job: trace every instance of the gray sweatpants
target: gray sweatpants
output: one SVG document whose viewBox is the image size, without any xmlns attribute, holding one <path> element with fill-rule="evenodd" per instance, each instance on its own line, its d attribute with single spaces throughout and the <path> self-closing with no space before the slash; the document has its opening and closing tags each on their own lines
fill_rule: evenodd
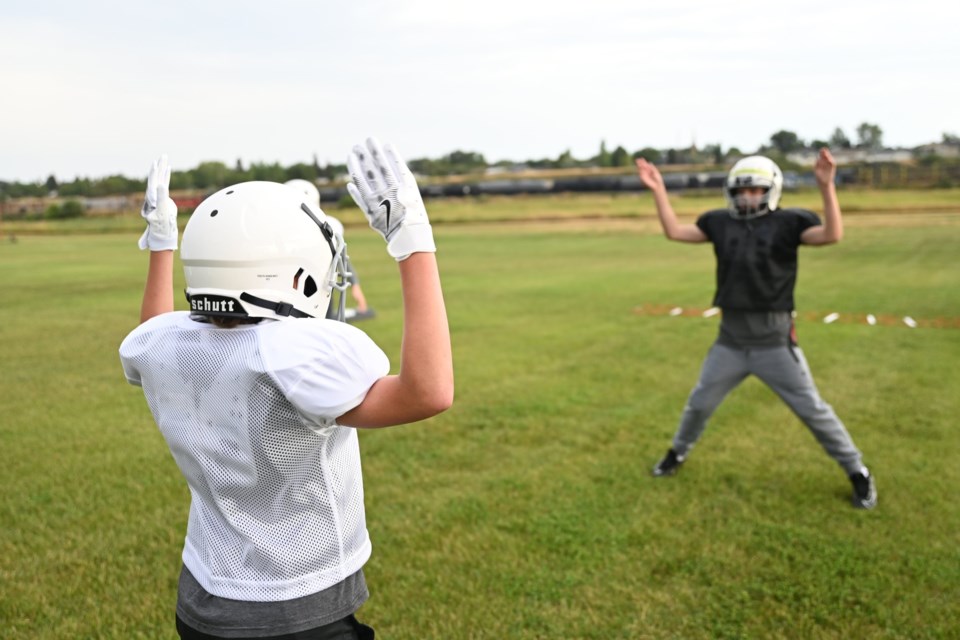
<svg viewBox="0 0 960 640">
<path fill-rule="evenodd" d="M 800 348 L 777 347 L 735 348 L 715 342 L 709 351 L 703 365 L 699 380 L 689 396 L 673 441 L 673 448 L 681 456 L 686 455 L 703 433 L 707 421 L 727 394 L 751 374 L 755 375 L 772 389 L 806 425 L 828 454 L 849 474 L 860 470 L 862 466 L 861 455 L 844 426 L 831 407 L 819 395 L 807 363 Z"/>
</svg>

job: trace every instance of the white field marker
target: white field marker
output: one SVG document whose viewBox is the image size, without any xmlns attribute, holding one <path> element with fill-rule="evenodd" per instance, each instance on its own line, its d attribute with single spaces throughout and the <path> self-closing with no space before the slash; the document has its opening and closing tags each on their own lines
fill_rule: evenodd
<svg viewBox="0 0 960 640">
<path fill-rule="evenodd" d="M 867 314 L 866 319 L 867 323 L 872 326 L 876 325 L 877 321 L 875 316 L 872 314 Z"/>
<path fill-rule="evenodd" d="M 706 310 L 702 313 L 702 317 L 707 318 L 717 315 L 721 310 L 717 307 L 713 307 Z"/>
<path fill-rule="evenodd" d="M 682 308 L 678 307 L 674 307 L 674 308 L 670 310 L 669 315 L 672 316 L 677 316 L 681 314 L 682 312 Z"/>
<path fill-rule="evenodd" d="M 834 312 L 829 314 L 823 318 L 823 323 L 828 324 L 835 322 L 839 317 L 839 313 Z"/>
<path fill-rule="evenodd" d="M 917 327 L 917 323 L 913 318 L 909 316 L 905 316 L 903 319 L 904 324 L 911 328 L 915 328 Z"/>
</svg>

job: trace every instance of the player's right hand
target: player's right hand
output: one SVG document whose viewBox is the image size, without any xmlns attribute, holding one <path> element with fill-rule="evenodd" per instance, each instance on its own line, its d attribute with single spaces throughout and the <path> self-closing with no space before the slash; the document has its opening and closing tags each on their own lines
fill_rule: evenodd
<svg viewBox="0 0 960 640">
<path fill-rule="evenodd" d="M 665 188 L 664 182 L 662 176 L 656 166 L 649 162 L 643 158 L 637 158 L 635 162 L 640 180 L 646 187 L 652 191 Z"/>
<path fill-rule="evenodd" d="M 418 186 L 412 173 L 391 144 L 382 145 L 374 138 L 369 138 L 364 145 L 355 145 L 348 157 L 347 164 L 352 182 L 347 184 L 347 189 L 352 198 L 365 214 L 371 227 L 386 239 L 388 253 L 400 262 L 416 252 L 436 252 L 432 231 Z"/>
<path fill-rule="evenodd" d="M 145 199 L 141 212 L 142 217 L 147 221 L 147 228 L 139 240 L 138 246 L 141 250 L 148 249 L 152 251 L 175 250 L 178 243 L 177 206 L 169 196 L 170 169 L 167 156 L 162 154 L 152 165 L 148 175 Z"/>
</svg>

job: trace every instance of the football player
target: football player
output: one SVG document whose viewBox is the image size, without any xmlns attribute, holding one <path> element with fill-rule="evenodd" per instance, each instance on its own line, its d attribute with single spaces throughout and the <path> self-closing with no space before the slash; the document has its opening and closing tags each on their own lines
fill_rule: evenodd
<svg viewBox="0 0 960 640">
<path fill-rule="evenodd" d="M 404 318 L 400 373 L 390 376 L 387 356 L 364 332 L 345 323 L 324 318 L 333 289 L 344 289 L 343 241 L 316 204 L 281 183 L 249 182 L 227 187 L 208 197 L 193 213 L 184 230 L 181 247 L 189 311 L 173 311 L 173 254 L 178 242 L 176 207 L 168 195 L 170 169 L 164 157 L 151 168 L 143 211 L 148 227 L 139 244 L 151 254 L 139 325 L 122 341 L 120 356 L 127 381 L 142 388 L 154 418 L 190 488 L 191 501 L 178 590 L 176 625 L 181 638 L 373 638 L 372 631 L 353 616 L 369 596 L 362 569 L 372 550 L 366 526 L 357 429 L 383 427 L 424 420 L 449 408 L 453 397 L 453 370 L 448 328 L 431 227 L 413 175 L 392 147 L 371 139 L 350 153 L 351 191 L 372 226 L 386 240 L 388 253 L 397 260 L 402 287 Z"/>
<path fill-rule="evenodd" d="M 853 486 L 852 505 L 869 510 L 876 505 L 877 495 L 873 478 L 846 429 L 830 405 L 821 398 L 797 339 L 793 318 L 798 249 L 801 245 L 819 246 L 837 243 L 843 236 L 843 222 L 835 188 L 836 162 L 827 148 L 820 150 L 813 172 L 823 201 L 824 221 L 809 210 L 779 207 L 784 175 L 773 161 L 763 156 L 749 156 L 737 162 L 730 171 L 724 187 L 728 208 L 709 211 L 700 216 L 694 224 L 680 224 L 671 206 L 662 176 L 654 165 L 641 158 L 635 161 L 641 182 L 652 192 L 661 226 L 668 239 L 681 242 L 712 243 L 716 259 L 716 291 L 713 304 L 723 311 L 718 337 L 709 350 L 697 382 L 686 403 L 670 449 L 653 470 L 653 476 L 668 476 L 676 473 L 703 432 L 711 415 L 727 394 L 751 374 L 763 381 L 797 414 L 827 452 L 845 471 Z"/>
</svg>

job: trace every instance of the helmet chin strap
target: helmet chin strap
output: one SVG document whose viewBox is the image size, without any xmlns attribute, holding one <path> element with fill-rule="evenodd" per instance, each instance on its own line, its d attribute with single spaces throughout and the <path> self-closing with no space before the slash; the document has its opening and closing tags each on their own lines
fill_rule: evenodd
<svg viewBox="0 0 960 640">
<path fill-rule="evenodd" d="M 276 302 L 257 297 L 247 292 L 242 292 L 240 296 L 240 300 L 259 307 L 272 311 L 278 316 L 282 317 L 309 318 L 314 317 L 295 308 L 292 304 L 285 302 Z"/>
</svg>

